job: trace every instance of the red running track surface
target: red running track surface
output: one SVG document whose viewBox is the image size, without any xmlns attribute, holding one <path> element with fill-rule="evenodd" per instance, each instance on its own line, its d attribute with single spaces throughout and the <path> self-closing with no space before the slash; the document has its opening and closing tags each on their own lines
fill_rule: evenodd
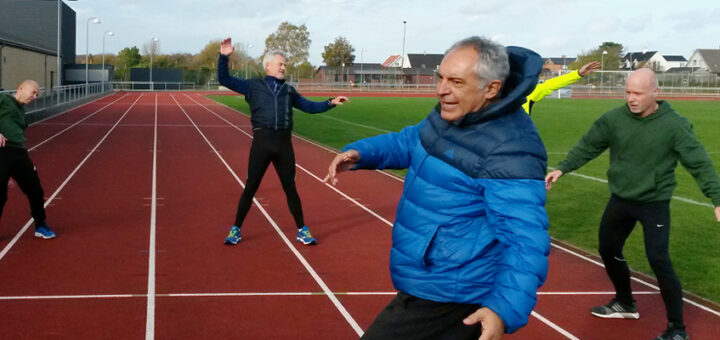
<svg viewBox="0 0 720 340">
<path fill-rule="evenodd" d="M 321 183 L 334 152 L 297 137 L 294 141 L 297 164 L 297 183 L 307 220 L 320 244 L 309 248 L 294 242 L 295 228 L 273 167 L 269 167 L 243 228 L 243 241 L 235 247 L 221 244 L 234 219 L 235 207 L 244 182 L 251 139 L 250 119 L 197 93 L 178 93 L 117 93 L 32 125 L 27 131 L 29 151 L 38 169 L 47 197 L 49 223 L 54 226 L 59 236 L 53 240 L 34 239 L 26 200 L 16 187 L 11 189 L 0 226 L 0 337 L 15 339 L 199 339 L 353 339 L 363 332 L 394 294 L 388 271 L 391 226 L 403 184 L 401 180 L 380 171 L 364 171 L 342 174 L 336 188 Z M 506 339 L 650 339 L 665 327 L 664 310 L 657 288 L 639 281 L 634 282 L 641 320 L 606 320 L 592 317 L 587 310 L 612 298 L 612 288 L 601 266 L 557 244 L 550 255 L 550 273 L 528 325 Z M 709 339 L 720 333 L 720 314 L 714 310 L 687 303 L 684 310 L 692 338 Z"/>
</svg>

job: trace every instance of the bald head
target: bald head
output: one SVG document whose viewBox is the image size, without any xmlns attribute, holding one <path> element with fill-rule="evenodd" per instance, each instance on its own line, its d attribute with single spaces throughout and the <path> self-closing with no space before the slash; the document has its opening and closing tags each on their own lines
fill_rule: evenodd
<svg viewBox="0 0 720 340">
<path fill-rule="evenodd" d="M 628 106 L 631 112 L 642 117 L 645 117 L 651 114 L 657 109 L 658 105 L 656 101 L 659 90 L 657 80 L 655 74 L 652 70 L 646 68 L 642 68 L 631 73 L 626 80 L 626 98 Z"/>
<path fill-rule="evenodd" d="M 35 81 L 31 80 L 24 80 L 19 86 L 15 94 L 15 97 L 18 102 L 22 104 L 29 104 L 37 98 L 39 90 L 39 86 Z"/>
</svg>

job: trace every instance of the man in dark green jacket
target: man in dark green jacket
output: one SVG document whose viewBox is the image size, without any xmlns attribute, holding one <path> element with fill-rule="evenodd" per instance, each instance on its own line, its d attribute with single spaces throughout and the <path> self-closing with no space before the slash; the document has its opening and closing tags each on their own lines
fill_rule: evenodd
<svg viewBox="0 0 720 340">
<path fill-rule="evenodd" d="M 631 290 L 629 269 L 622 255 L 623 246 L 637 221 L 642 223 L 648 260 L 656 276 L 666 308 L 669 324 L 667 330 L 655 339 L 689 339 L 683 322 L 681 285 L 673 269 L 669 254 L 670 200 L 676 184 L 674 172 L 678 159 L 696 180 L 702 192 L 712 200 L 716 219 L 720 222 L 720 180 L 705 149 L 696 137 L 688 120 L 680 115 L 665 101 L 657 101 L 658 87 L 654 72 L 648 69 L 640 69 L 629 75 L 626 84 L 627 105 L 611 110 L 600 117 L 560 163 L 557 170 L 550 172 L 546 177 L 546 186 L 548 190 L 563 174 L 577 169 L 610 148 L 610 166 L 607 173 L 611 196 L 601 221 L 599 232 L 599 250 L 607 272 L 616 290 L 616 296 L 608 305 L 591 308 L 591 314 L 605 318 L 639 318 Z"/>
<path fill-rule="evenodd" d="M 38 94 L 38 84 L 31 80 L 26 80 L 19 86 L 14 96 L 0 93 L 0 218 L 6 201 L 9 180 L 12 178 L 27 196 L 30 204 L 31 214 L 35 222 L 35 236 L 47 239 L 53 239 L 56 235 L 46 223 L 46 218 L 44 206 L 44 194 L 35 167 L 30 158 L 24 144 L 26 140 L 23 132 L 27 127 L 23 107 L 36 99 Z"/>
</svg>

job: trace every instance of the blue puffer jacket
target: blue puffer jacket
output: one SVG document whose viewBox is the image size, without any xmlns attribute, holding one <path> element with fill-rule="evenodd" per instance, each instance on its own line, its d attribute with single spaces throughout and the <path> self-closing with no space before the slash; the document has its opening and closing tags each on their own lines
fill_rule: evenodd
<svg viewBox="0 0 720 340">
<path fill-rule="evenodd" d="M 393 229 L 393 243 L 390 259 L 392 280 L 397 290 L 425 299 L 441 302 L 470 303 L 488 307 L 501 317 L 509 334 L 525 325 L 536 302 L 536 291 L 544 282 L 547 274 L 550 245 L 547 214 L 544 208 L 546 196 L 543 179 L 546 167 L 546 152 L 533 123 L 521 106 L 536 84 L 543 60 L 534 52 L 516 47 L 507 47 L 512 72 L 504 84 L 501 99 L 480 111 L 472 113 L 453 123 L 443 120 L 436 109 L 418 125 L 408 127 L 399 132 L 369 138 L 347 145 L 343 150 L 356 149 L 362 157 L 354 169 L 409 168 Z"/>
</svg>

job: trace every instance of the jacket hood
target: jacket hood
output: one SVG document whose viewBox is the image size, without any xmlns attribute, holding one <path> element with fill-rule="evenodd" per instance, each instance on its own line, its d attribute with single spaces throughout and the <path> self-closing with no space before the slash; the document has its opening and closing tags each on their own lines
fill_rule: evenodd
<svg viewBox="0 0 720 340">
<path fill-rule="evenodd" d="M 542 69 L 543 62 L 541 57 L 535 52 L 525 48 L 514 46 L 506 47 L 509 60 L 510 71 L 508 76 L 503 83 L 499 100 L 480 110 L 475 112 L 469 113 L 456 121 L 455 124 L 459 126 L 474 124 L 485 121 L 494 119 L 502 115 L 513 111 L 525 103 L 527 97 L 534 89 L 538 81 L 538 76 Z M 440 112 L 439 103 L 435 111 Z"/>
</svg>

